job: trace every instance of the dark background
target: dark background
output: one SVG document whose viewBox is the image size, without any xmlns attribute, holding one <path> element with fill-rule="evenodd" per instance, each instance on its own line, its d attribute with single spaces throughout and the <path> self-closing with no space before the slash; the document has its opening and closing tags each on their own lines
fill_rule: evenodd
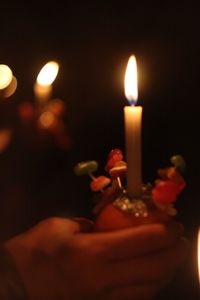
<svg viewBox="0 0 200 300">
<path fill-rule="evenodd" d="M 0 154 L 0 167 L 1 239 L 7 238 L 30 227 L 39 220 L 52 215 L 93 217 L 91 213 L 91 196 L 88 177 L 74 177 L 73 168 L 78 161 L 94 159 L 100 163 L 99 173 L 102 173 L 109 151 L 113 148 L 124 148 L 123 108 L 126 104 L 123 85 L 125 68 L 130 54 L 135 53 L 138 62 L 139 84 L 139 104 L 143 106 L 143 177 L 145 182 L 152 182 L 156 177 L 156 171 L 159 167 L 168 165 L 170 156 L 177 153 L 182 154 L 187 163 L 186 174 L 187 188 L 177 203 L 178 213 L 177 218 L 183 222 L 186 228 L 186 234 L 191 241 L 191 254 L 188 262 L 171 287 L 160 296 L 160 299 L 198 299 L 199 288 L 196 257 L 196 239 L 199 222 L 199 171 L 200 167 L 199 124 L 200 107 L 199 102 L 199 74 L 200 58 L 199 29 L 199 9 L 187 1 L 167 1 L 158 4 L 154 1 L 125 1 L 118 3 L 114 1 L 72 1 L 47 3 L 43 1 L 25 2 L 8 2 L 1 4 L 0 49 L 0 62 L 10 66 L 18 80 L 18 89 L 10 99 L 0 101 L 0 128 L 11 128 L 14 133 L 11 143 L 4 153 Z M 42 137 L 31 128 L 24 126 L 21 122 L 17 113 L 19 104 L 26 100 L 34 102 L 33 86 L 39 70 L 48 60 L 57 60 L 60 64 L 60 71 L 53 87 L 54 97 L 60 97 L 65 102 L 67 110 L 65 122 L 72 140 L 72 148 L 64 150 L 56 146 L 48 134 Z"/>
</svg>

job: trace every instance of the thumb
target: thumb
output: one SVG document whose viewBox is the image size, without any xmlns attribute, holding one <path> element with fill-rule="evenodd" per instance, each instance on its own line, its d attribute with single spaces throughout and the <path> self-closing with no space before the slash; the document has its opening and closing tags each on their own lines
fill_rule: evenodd
<svg viewBox="0 0 200 300">
<path fill-rule="evenodd" d="M 64 218 L 52 217 L 54 218 L 49 218 L 40 222 L 28 232 L 27 238 L 30 238 L 32 242 L 39 243 L 43 244 L 44 242 L 48 242 L 52 241 L 57 242 L 64 240 L 66 240 L 76 233 L 85 232 L 87 232 L 91 230 L 93 225 L 92 221 L 89 220 L 85 218 Z"/>
<path fill-rule="evenodd" d="M 54 253 L 74 235 L 81 232 L 85 232 L 91 230 L 92 226 L 92 222 L 90 220 L 83 218 L 66 219 L 64 218 L 53 217 L 41 221 L 36 225 L 30 229 L 23 233 L 13 238 L 6 243 L 8 249 L 12 249 L 16 252 L 18 248 L 24 250 L 22 251 L 27 252 L 27 248 L 39 249 L 50 254 Z"/>
</svg>

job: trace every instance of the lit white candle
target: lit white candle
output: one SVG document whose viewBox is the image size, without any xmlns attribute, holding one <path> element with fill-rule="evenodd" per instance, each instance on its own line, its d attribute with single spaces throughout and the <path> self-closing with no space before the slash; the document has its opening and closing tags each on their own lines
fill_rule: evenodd
<svg viewBox="0 0 200 300">
<path fill-rule="evenodd" d="M 51 99 L 52 93 L 52 84 L 56 77 L 58 73 L 59 67 L 58 63 L 53 61 L 51 61 L 46 64 L 43 67 L 39 73 L 37 77 L 37 78 L 36 82 L 34 86 L 34 90 L 35 96 L 38 101 L 39 102 L 44 103 Z"/>
<path fill-rule="evenodd" d="M 130 197 L 140 197 L 141 195 L 142 178 L 141 169 L 141 132 L 142 110 L 142 106 L 135 106 L 138 97 L 137 78 L 137 67 L 136 60 L 135 56 L 131 56 L 129 59 L 126 71 L 125 78 L 125 93 L 126 97 L 130 104 L 130 106 L 125 106 L 124 109 L 125 131 L 126 154 L 127 168 L 127 192 Z"/>
</svg>

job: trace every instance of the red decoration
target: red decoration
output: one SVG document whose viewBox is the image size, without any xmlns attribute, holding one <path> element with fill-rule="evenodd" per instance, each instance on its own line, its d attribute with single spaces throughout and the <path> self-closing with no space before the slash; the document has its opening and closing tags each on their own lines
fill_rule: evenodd
<svg viewBox="0 0 200 300">
<path fill-rule="evenodd" d="M 108 161 L 106 167 L 105 165 L 105 169 L 108 173 L 109 171 L 113 166 L 114 168 L 115 163 L 123 160 L 123 155 L 121 150 L 119 149 L 114 149 L 109 153 L 108 157 Z"/>
</svg>

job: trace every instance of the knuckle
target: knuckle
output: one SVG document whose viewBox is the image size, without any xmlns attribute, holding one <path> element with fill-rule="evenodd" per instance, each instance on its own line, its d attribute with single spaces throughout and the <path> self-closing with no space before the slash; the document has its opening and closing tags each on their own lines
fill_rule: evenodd
<svg viewBox="0 0 200 300">
<path fill-rule="evenodd" d="M 54 229 L 59 227 L 61 222 L 60 218 L 56 217 L 52 217 L 47 220 L 49 228 L 50 229 Z"/>
<path fill-rule="evenodd" d="M 46 219 L 48 220 L 43 221 L 46 227 L 47 231 L 47 233 L 53 236 L 60 232 L 63 227 L 63 220 L 61 218 L 57 217 L 52 217 L 50 218 Z"/>
</svg>

